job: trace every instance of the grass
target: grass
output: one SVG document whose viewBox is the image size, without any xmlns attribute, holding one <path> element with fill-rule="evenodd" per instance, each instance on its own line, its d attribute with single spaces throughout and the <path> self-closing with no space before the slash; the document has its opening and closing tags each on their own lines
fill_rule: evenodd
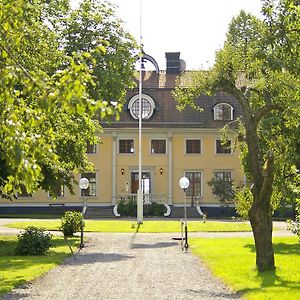
<svg viewBox="0 0 300 300">
<path fill-rule="evenodd" d="M 252 238 L 226 238 L 221 239 L 211 238 L 207 239 L 199 238 L 190 239 L 190 243 L 193 253 L 198 255 L 203 259 L 205 264 L 211 269 L 214 275 L 220 278 L 230 287 L 241 294 L 243 298 L 250 300 L 258 299 L 261 300 L 267 299 L 278 300 L 283 300 L 300 299 L 300 273 L 299 269 L 300 263 L 300 244 L 296 237 L 282 237 L 278 238 L 273 238 L 276 264 L 276 271 L 270 271 L 259 274 L 256 270 L 255 263 L 255 250 L 254 243 Z"/>
<path fill-rule="evenodd" d="M 187 223 L 189 232 L 227 232 L 248 231 L 252 231 L 249 225 L 245 223 L 233 222 L 215 222 L 211 221 L 204 223 L 201 221 L 191 221 Z M 126 233 L 135 232 L 137 223 L 127 220 L 85 220 L 85 231 L 90 232 L 122 232 Z M 180 221 L 144 221 L 144 223 L 140 226 L 139 231 L 141 233 L 176 232 L 180 232 Z M 8 224 L 5 226 L 12 228 L 26 229 L 29 226 L 33 226 L 45 228 L 47 230 L 59 230 L 60 224 L 60 220 L 49 220 L 45 221 L 41 220 L 35 221 L 27 221 Z"/>
<path fill-rule="evenodd" d="M 31 219 L 57 219 L 62 217 L 63 215 L 63 213 L 59 214 L 47 213 L 29 214 L 30 213 L 26 214 L 0 214 L 0 218 L 14 218 Z"/>
<path fill-rule="evenodd" d="M 17 236 L 0 236 L 0 296 L 8 292 L 14 288 L 38 277 L 60 264 L 66 257 L 70 255 L 70 251 L 63 238 L 53 237 L 53 243 L 54 247 L 51 247 L 49 251 L 46 255 L 38 256 L 16 256 L 14 253 L 17 243 Z M 69 240 L 72 246 L 78 246 L 78 239 L 73 238 Z"/>
</svg>

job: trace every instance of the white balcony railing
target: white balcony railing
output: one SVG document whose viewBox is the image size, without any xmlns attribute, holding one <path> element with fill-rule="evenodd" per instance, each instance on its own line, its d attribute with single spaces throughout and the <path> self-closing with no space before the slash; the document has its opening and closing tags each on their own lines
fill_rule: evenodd
<svg viewBox="0 0 300 300">
<path fill-rule="evenodd" d="M 166 204 L 167 202 L 165 194 L 143 194 L 143 200 L 144 204 L 150 204 L 153 202 L 161 204 Z M 129 201 L 136 201 L 137 199 L 137 194 L 135 193 L 131 193 L 127 194 L 119 194 L 117 198 L 117 203 L 119 203 L 122 201 L 128 202 Z"/>
</svg>

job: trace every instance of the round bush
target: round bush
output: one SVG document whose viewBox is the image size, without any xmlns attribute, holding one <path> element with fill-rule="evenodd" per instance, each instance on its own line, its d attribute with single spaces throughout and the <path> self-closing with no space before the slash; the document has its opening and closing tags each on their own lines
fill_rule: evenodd
<svg viewBox="0 0 300 300">
<path fill-rule="evenodd" d="M 64 215 L 61 219 L 61 226 L 60 228 L 65 236 L 73 236 L 74 234 L 75 233 L 81 231 L 81 226 L 85 227 L 84 226 L 83 216 L 81 212 L 71 211 L 66 211 Z"/>
<path fill-rule="evenodd" d="M 48 233 L 45 233 L 43 228 L 29 227 L 27 228 L 26 228 L 24 232 L 18 235 L 18 242 L 17 247 L 15 251 L 16 255 L 41 255 L 45 254 L 47 250 L 51 247 L 51 244 L 52 234 Z"/>
</svg>

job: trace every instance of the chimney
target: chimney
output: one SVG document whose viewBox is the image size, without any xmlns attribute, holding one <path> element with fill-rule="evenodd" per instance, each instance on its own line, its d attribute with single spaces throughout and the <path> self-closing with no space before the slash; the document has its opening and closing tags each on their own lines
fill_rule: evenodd
<svg viewBox="0 0 300 300">
<path fill-rule="evenodd" d="M 179 57 L 180 57 L 180 52 L 167 52 L 165 53 L 166 61 L 166 73 L 169 74 L 179 74 L 181 71 L 181 61 Z"/>
</svg>

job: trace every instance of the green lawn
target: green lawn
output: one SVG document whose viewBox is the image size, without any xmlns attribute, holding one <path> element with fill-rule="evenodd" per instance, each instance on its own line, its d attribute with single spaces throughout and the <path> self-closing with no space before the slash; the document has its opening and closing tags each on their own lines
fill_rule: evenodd
<svg viewBox="0 0 300 300">
<path fill-rule="evenodd" d="M 201 221 L 192 221 L 188 222 L 188 232 L 223 232 L 246 231 L 252 231 L 248 224 L 241 222 L 215 222 L 211 221 L 204 223 Z M 84 230 L 88 232 L 135 232 L 137 224 L 127 220 L 85 220 L 86 225 Z M 144 221 L 144 223 L 139 227 L 139 232 L 144 233 L 173 232 L 180 232 L 180 221 Z M 31 221 L 17 222 L 6 225 L 7 227 L 24 229 L 29 226 L 33 226 L 45 228 L 47 230 L 58 230 L 60 226 L 60 220 L 39 220 L 35 221 Z M 134 223 L 134 228 L 131 227 Z"/>
<path fill-rule="evenodd" d="M 211 239 L 196 238 L 190 239 L 190 243 L 193 253 L 198 255 L 203 259 L 205 264 L 211 269 L 214 275 L 220 278 L 229 286 L 236 291 L 242 293 L 242 297 L 249 300 L 260 299 L 285 300 L 300 299 L 300 244 L 296 237 L 273 238 L 276 264 L 276 272 L 266 272 L 262 274 L 258 274 L 255 267 L 255 252 L 254 243 L 252 238 L 228 238 L 224 239 L 210 238 Z"/>
<path fill-rule="evenodd" d="M 63 213 L 58 214 L 50 213 L 43 213 L 31 214 L 27 213 L 29 214 L 0 214 L 0 218 L 4 219 L 7 218 L 14 218 L 31 219 L 57 219 L 62 217 L 63 215 Z"/>
<path fill-rule="evenodd" d="M 53 243 L 54 247 L 51 247 L 48 254 L 41 256 L 17 256 L 13 254 L 17 244 L 17 236 L 0 236 L 0 296 L 8 292 L 14 288 L 24 283 L 40 276 L 61 263 L 71 253 L 63 238 L 53 237 Z M 78 239 L 73 238 L 69 240 L 73 247 L 78 246 Z"/>
</svg>

